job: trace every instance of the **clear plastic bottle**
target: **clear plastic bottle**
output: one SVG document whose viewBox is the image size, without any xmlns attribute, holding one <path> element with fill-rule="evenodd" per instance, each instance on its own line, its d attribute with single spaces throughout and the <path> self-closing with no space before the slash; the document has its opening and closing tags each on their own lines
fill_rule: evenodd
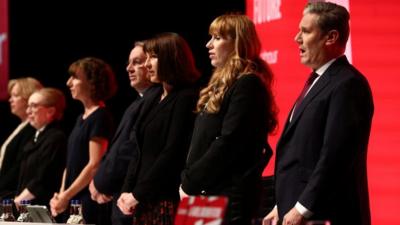
<svg viewBox="0 0 400 225">
<path fill-rule="evenodd" d="M 0 221 L 15 221 L 15 218 L 13 214 L 12 201 L 11 199 L 5 199 L 2 201 L 3 207 L 3 212 L 1 216 L 0 217 Z"/>
<path fill-rule="evenodd" d="M 66 223 L 69 224 L 83 224 L 85 223 L 83 218 L 82 211 L 82 206 L 79 200 L 71 200 L 70 203 L 70 215 Z"/>
<path fill-rule="evenodd" d="M 70 201 L 70 214 L 68 219 L 66 223 L 69 224 L 74 224 L 74 220 L 76 216 L 76 199 L 75 201 L 74 199 Z"/>
<path fill-rule="evenodd" d="M 18 218 L 17 219 L 18 222 L 32 222 L 32 220 L 29 214 L 27 207 L 31 203 L 30 200 L 23 200 L 20 202 L 19 213 L 20 213 Z"/>
<path fill-rule="evenodd" d="M 77 216 L 77 221 L 76 219 L 77 224 L 85 224 L 85 223 L 82 212 L 82 205 L 80 201 L 78 200 L 76 200 L 76 204 Z"/>
</svg>

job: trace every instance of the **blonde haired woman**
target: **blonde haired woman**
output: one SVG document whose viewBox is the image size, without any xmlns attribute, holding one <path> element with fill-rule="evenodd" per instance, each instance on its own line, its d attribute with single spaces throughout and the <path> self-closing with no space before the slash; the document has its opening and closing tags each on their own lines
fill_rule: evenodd
<svg viewBox="0 0 400 225">
<path fill-rule="evenodd" d="M 27 119 L 28 115 L 27 116 L 28 99 L 33 92 L 42 88 L 42 84 L 34 78 L 30 77 L 22 77 L 24 78 L 11 79 L 8 83 L 8 93 L 10 96 L 9 100 L 11 113 L 17 116 L 21 122 L 8 137 L 1 146 L 0 151 L 0 198 L 14 197 L 17 187 L 23 147 L 35 133 L 35 129 L 30 125 Z"/>
</svg>

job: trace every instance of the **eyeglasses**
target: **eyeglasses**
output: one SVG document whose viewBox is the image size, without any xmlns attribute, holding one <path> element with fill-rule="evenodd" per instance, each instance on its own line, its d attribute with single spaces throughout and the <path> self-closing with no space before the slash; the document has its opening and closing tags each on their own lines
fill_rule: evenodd
<svg viewBox="0 0 400 225">
<path fill-rule="evenodd" d="M 43 107 L 49 107 L 47 105 L 40 103 L 29 103 L 27 107 L 27 108 L 32 109 L 36 109 L 42 106 Z"/>
</svg>

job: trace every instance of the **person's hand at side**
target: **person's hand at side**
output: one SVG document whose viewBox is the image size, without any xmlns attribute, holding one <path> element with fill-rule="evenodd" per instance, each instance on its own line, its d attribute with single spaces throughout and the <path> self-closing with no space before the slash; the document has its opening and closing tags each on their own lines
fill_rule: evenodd
<svg viewBox="0 0 400 225">
<path fill-rule="evenodd" d="M 132 193 L 128 193 L 126 192 L 121 194 L 117 202 L 117 205 L 123 214 L 128 215 L 132 215 L 134 211 L 135 208 L 139 202 L 136 200 Z"/>
<path fill-rule="evenodd" d="M 95 201 L 96 201 L 97 198 L 100 193 L 99 193 L 94 184 L 93 180 L 92 180 L 89 185 L 89 190 L 91 195 L 91 199 Z"/>
<path fill-rule="evenodd" d="M 50 201 L 50 205 L 52 216 L 56 216 L 66 210 L 68 207 L 69 202 L 70 198 L 69 198 L 64 194 L 65 192 L 61 193 L 54 193 L 53 197 Z"/>
<path fill-rule="evenodd" d="M 97 203 L 102 204 L 109 202 L 114 198 L 112 196 L 104 195 L 106 194 L 102 194 L 98 195 L 98 196 L 96 200 Z"/>
<path fill-rule="evenodd" d="M 264 217 L 263 221 L 263 225 L 277 225 L 279 219 L 277 207 L 276 205 L 271 211 L 271 212 Z"/>
<path fill-rule="evenodd" d="M 103 204 L 111 201 L 112 200 L 112 196 L 110 196 L 100 193 L 95 186 L 93 180 L 92 180 L 89 185 L 89 190 L 91 194 L 91 199 L 95 201 L 100 204 Z"/>
<path fill-rule="evenodd" d="M 35 199 L 34 193 L 33 195 L 29 190 L 30 189 L 25 188 L 19 195 L 14 198 L 14 202 L 17 209 L 19 210 L 20 202 L 23 200 L 31 200 Z"/>
<path fill-rule="evenodd" d="M 300 225 L 305 223 L 305 218 L 300 214 L 298 210 L 294 207 L 284 216 L 282 223 L 282 225 Z"/>
</svg>

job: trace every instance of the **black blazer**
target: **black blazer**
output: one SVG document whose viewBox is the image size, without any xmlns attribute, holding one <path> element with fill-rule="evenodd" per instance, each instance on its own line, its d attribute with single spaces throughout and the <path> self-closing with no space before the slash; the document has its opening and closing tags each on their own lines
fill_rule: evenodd
<svg viewBox="0 0 400 225">
<path fill-rule="evenodd" d="M 55 123 L 50 123 L 46 127 L 39 135 L 36 143 L 31 139 L 27 144 L 24 149 L 19 178 L 18 191 L 18 195 L 26 188 L 36 197 L 32 200 L 32 204 L 36 204 L 47 205 L 55 192 L 58 192 L 61 185 L 63 171 L 65 167 L 67 139 L 62 130 L 57 127 Z"/>
<path fill-rule="evenodd" d="M 110 146 L 106 154 L 103 158 L 98 170 L 93 180 L 95 185 L 99 192 L 109 195 L 114 195 L 119 193 L 122 187 L 130 161 L 138 158 L 138 149 L 136 141 L 129 138 L 131 131 L 140 111 L 144 98 L 150 93 L 154 92 L 155 87 L 149 87 L 149 89 L 145 91 L 143 97 L 138 96 L 126 110 L 121 120 L 117 130 L 109 146 Z"/>
<path fill-rule="evenodd" d="M 261 79 L 252 73 L 239 78 L 226 92 L 219 112 L 215 114 L 210 114 L 202 112 L 197 116 L 187 160 L 186 167 L 182 173 L 182 188 L 188 195 L 226 195 L 229 199 L 228 211 L 224 219 L 230 224 L 250 224 L 251 219 L 254 215 L 260 198 L 262 171 L 273 153 L 266 142 L 268 129 L 267 111 L 269 107 L 265 86 Z"/>
<path fill-rule="evenodd" d="M 314 213 L 313 219 L 328 219 L 334 224 L 357 224 L 370 225 L 370 217 L 366 163 L 368 142 L 374 106 L 371 91 L 368 83 L 364 76 L 349 64 L 345 56 L 337 59 L 320 78 L 297 108 L 296 113 L 291 122 L 287 121 L 277 146 L 277 153 L 275 173 L 276 185 L 276 198 L 280 219 L 298 202 Z"/>
<path fill-rule="evenodd" d="M 183 167 L 190 141 L 195 116 L 193 112 L 194 110 L 198 95 L 197 89 L 187 88 L 176 88 L 159 103 L 162 90 L 161 86 L 157 92 L 152 93 L 149 100 L 144 102 L 139 119 L 132 136 L 137 140 L 140 152 L 139 161 L 132 161 L 130 165 L 126 180 L 123 188 L 123 192 L 132 192 L 136 199 L 140 202 L 148 202 L 160 200 L 175 199 L 179 198 L 178 188 L 180 181 L 179 175 Z"/>
<path fill-rule="evenodd" d="M 262 171 L 271 156 L 272 152 L 269 146 L 266 142 L 268 129 L 267 124 L 267 114 L 268 104 L 265 86 L 259 77 L 253 74 L 241 76 L 227 91 L 221 105 L 220 111 L 215 114 L 209 114 L 202 111 L 197 117 L 196 122 L 185 169 L 182 174 L 182 188 L 187 194 L 194 195 L 202 194 L 209 195 L 220 195 L 222 194 L 230 196 L 235 192 L 240 195 L 254 194 L 255 182 L 260 180 Z"/>
<path fill-rule="evenodd" d="M 20 131 L 9 143 L 6 148 L 2 166 L 0 172 L 0 197 L 4 198 L 5 197 L 15 197 L 18 183 L 18 179 L 23 153 L 23 149 L 28 141 L 32 139 L 35 132 L 35 130 L 29 123 L 23 127 Z"/>
</svg>

